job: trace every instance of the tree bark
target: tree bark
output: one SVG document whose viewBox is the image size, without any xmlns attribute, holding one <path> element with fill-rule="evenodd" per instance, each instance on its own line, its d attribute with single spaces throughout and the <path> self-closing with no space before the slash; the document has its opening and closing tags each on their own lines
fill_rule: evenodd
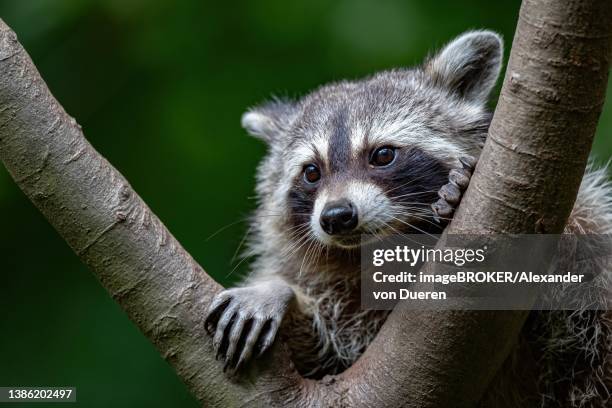
<svg viewBox="0 0 612 408">
<path fill-rule="evenodd" d="M 210 340 L 202 324 L 207 305 L 221 288 L 186 252 L 118 172 L 88 144 L 75 120 L 68 116 L 50 92 L 13 32 L 0 20 L 0 158 L 16 182 L 137 325 L 175 369 L 197 399 L 206 406 L 290 406 L 413 407 L 474 406 L 512 348 L 524 321 L 525 312 L 408 312 L 398 305 L 362 358 L 342 374 L 317 381 L 302 379 L 294 370 L 281 344 L 237 381 L 223 375 L 221 362 L 215 361 Z M 488 139 L 468 191 L 448 231 L 455 233 L 561 233 L 566 222 L 580 183 L 605 95 L 612 44 L 612 3 L 608 0 L 525 0 L 522 6 L 510 60 Z"/>
</svg>

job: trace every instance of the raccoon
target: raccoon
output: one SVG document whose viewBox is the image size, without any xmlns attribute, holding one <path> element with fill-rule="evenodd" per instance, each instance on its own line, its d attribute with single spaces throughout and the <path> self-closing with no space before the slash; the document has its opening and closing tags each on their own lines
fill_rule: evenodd
<svg viewBox="0 0 612 408">
<path fill-rule="evenodd" d="M 470 31 L 459 36 L 418 67 L 380 72 L 364 79 L 326 84 L 296 101 L 275 99 L 247 111 L 242 118 L 242 126 L 252 135 L 266 142 L 269 150 L 258 169 L 256 191 L 259 205 L 252 220 L 248 255 L 255 256 L 250 276 L 238 287 L 220 292 L 211 304 L 205 325 L 213 337 L 213 345 L 231 373 L 268 349 L 280 331 L 297 369 L 304 377 L 319 378 L 346 370 L 364 351 L 386 319 L 387 311 L 360 310 L 360 238 L 363 233 L 384 236 L 402 233 L 440 233 L 460 201 L 485 140 L 492 116 L 486 103 L 499 75 L 503 57 L 502 37 L 491 31 Z M 603 170 L 588 169 L 568 224 L 568 232 L 612 233 L 612 189 Z M 524 331 L 536 335 L 544 350 L 561 334 L 544 333 L 555 324 L 562 326 L 562 332 L 577 342 L 571 353 L 579 353 L 585 342 L 575 335 L 576 314 L 564 314 L 551 318 L 552 312 L 544 318 L 538 318 Z M 603 312 L 590 317 L 600 336 L 587 353 L 596 351 L 599 362 L 611 358 L 612 332 Z M 583 385 L 585 396 L 601 376 Z M 556 322 L 541 326 L 547 319 Z"/>
</svg>

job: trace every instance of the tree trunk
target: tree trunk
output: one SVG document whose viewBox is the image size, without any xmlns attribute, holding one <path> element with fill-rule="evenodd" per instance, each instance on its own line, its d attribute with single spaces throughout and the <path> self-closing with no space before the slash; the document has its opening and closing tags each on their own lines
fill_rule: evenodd
<svg viewBox="0 0 612 408">
<path fill-rule="evenodd" d="M 398 305 L 362 358 L 342 374 L 317 381 L 302 379 L 294 370 L 281 344 L 239 380 L 229 380 L 222 374 L 222 363 L 216 361 L 202 323 L 207 305 L 221 288 L 186 252 L 124 179 L 85 139 L 77 122 L 68 116 L 51 94 L 11 29 L 0 21 L 0 158 L 16 182 L 137 325 L 205 406 L 290 406 L 413 407 L 474 406 L 512 348 L 525 318 L 526 312 L 408 312 Z M 523 4 L 501 96 L 484 150 L 469 188 L 449 230 L 454 233 L 561 233 L 566 222 L 578 189 L 604 99 L 612 44 L 612 3 L 608 0 L 526 0 Z"/>
</svg>

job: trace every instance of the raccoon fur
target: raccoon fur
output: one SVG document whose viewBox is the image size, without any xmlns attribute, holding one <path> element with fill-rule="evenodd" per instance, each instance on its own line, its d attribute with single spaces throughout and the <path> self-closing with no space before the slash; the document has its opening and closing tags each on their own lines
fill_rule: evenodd
<svg viewBox="0 0 612 408">
<path fill-rule="evenodd" d="M 213 344 L 232 372 L 270 347 L 280 329 L 297 369 L 303 376 L 315 378 L 344 371 L 363 353 L 386 319 L 387 311 L 360 310 L 360 259 L 358 251 L 361 234 L 390 235 L 398 233 L 439 233 L 459 202 L 485 140 L 491 119 L 486 101 L 499 76 L 503 56 L 501 36 L 489 31 L 470 31 L 458 37 L 418 67 L 381 72 L 364 79 L 326 84 L 296 101 L 276 99 L 253 108 L 243 115 L 242 126 L 252 135 L 268 143 L 268 152 L 257 170 L 258 209 L 252 219 L 249 255 L 253 255 L 252 273 L 241 286 L 221 292 L 211 304 L 205 325 L 214 337 Z M 575 311 L 532 312 L 513 355 L 483 401 L 483 406 L 576 406 L 604 406 L 609 403 L 612 374 L 612 317 L 608 311 L 581 310 L 580 304 Z M 612 188 L 604 171 L 588 167 L 565 232 L 577 234 L 612 234 Z M 526 404 L 520 387 L 513 379 L 525 351 L 534 357 L 537 367 L 531 386 L 538 398 Z M 604 286 L 598 295 L 608 302 L 610 286 Z M 600 266 L 599 274 L 609 274 L 608 264 Z"/>
</svg>

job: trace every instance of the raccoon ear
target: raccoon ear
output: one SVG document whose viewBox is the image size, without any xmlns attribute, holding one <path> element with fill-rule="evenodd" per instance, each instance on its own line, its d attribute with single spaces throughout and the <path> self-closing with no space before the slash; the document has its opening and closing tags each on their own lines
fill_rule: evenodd
<svg viewBox="0 0 612 408">
<path fill-rule="evenodd" d="M 241 122 L 242 127 L 251 135 L 260 139 L 268 143 L 274 142 L 284 135 L 296 116 L 296 103 L 288 100 L 275 99 L 250 109 L 242 115 Z"/>
<path fill-rule="evenodd" d="M 496 32 L 485 30 L 466 32 L 449 43 L 439 52 L 426 62 L 425 69 L 437 84 L 449 88 L 464 98 L 485 103 L 499 76 L 503 55 L 503 40 Z"/>
</svg>

